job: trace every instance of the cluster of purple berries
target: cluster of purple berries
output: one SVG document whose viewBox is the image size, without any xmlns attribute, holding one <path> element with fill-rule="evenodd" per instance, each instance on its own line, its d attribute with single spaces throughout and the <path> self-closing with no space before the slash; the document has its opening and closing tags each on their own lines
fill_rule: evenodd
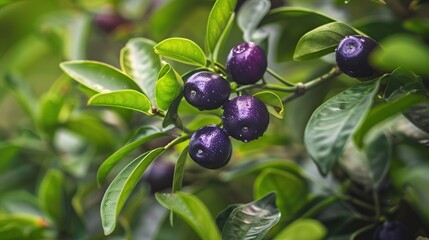
<svg viewBox="0 0 429 240">
<path fill-rule="evenodd" d="M 222 120 L 223 128 L 213 125 L 204 126 L 196 131 L 191 137 L 189 147 L 189 155 L 196 163 L 203 167 L 210 169 L 217 169 L 223 167 L 229 162 L 232 151 L 232 147 L 229 136 L 241 141 L 246 142 L 256 139 L 263 135 L 267 128 L 269 123 L 269 114 L 266 105 L 261 101 L 255 97 L 247 95 L 243 95 L 230 99 L 230 83 L 220 75 L 216 73 L 205 71 L 201 71 L 194 74 L 188 78 L 184 85 L 184 96 L 187 102 L 202 111 L 223 108 Z M 231 80 L 241 85 L 253 84 L 261 79 L 267 68 L 267 59 L 264 50 L 258 45 L 252 42 L 244 42 L 234 47 L 230 52 L 227 59 L 227 73 Z"/>
</svg>

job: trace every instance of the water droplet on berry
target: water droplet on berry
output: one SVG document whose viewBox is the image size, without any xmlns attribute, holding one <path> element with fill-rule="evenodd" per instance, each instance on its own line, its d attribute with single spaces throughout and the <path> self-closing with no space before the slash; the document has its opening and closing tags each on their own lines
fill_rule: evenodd
<svg viewBox="0 0 429 240">
<path fill-rule="evenodd" d="M 203 150 L 199 149 L 197 152 L 198 155 L 201 155 L 203 152 Z"/>
<path fill-rule="evenodd" d="M 350 43 L 346 45 L 345 50 L 346 53 L 351 53 L 355 52 L 357 47 L 356 47 L 355 43 Z"/>
<path fill-rule="evenodd" d="M 198 94 L 197 93 L 195 90 L 191 90 L 190 93 L 191 96 L 194 97 Z"/>
<path fill-rule="evenodd" d="M 245 126 L 246 127 L 242 127 L 242 132 L 246 132 L 250 129 L 249 128 Z"/>
<path fill-rule="evenodd" d="M 239 46 L 235 47 L 233 51 L 236 53 L 239 53 L 237 54 L 244 52 L 246 49 L 247 48 L 241 45 L 237 45 Z"/>
<path fill-rule="evenodd" d="M 246 139 L 243 139 L 243 143 L 244 142 L 246 143 L 250 141 Z"/>
</svg>

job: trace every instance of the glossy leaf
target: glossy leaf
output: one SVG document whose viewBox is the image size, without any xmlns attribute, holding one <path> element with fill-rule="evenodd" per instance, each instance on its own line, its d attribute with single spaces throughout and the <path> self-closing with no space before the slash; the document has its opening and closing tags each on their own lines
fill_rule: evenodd
<svg viewBox="0 0 429 240">
<path fill-rule="evenodd" d="M 376 66 L 380 68 L 388 71 L 392 71 L 400 67 L 411 70 L 417 74 L 429 74 L 429 69 L 426 63 L 429 62 L 429 48 L 421 41 L 415 38 L 410 35 L 393 35 L 380 42 L 380 45 L 384 47 L 375 51 L 372 55 L 373 62 Z"/>
<path fill-rule="evenodd" d="M 162 68 L 158 77 L 158 82 L 157 80 L 155 91 L 155 95 L 157 106 L 160 110 L 166 111 L 174 100 L 179 95 L 182 90 L 181 82 L 182 81 L 176 71 L 168 64 L 166 64 Z"/>
<path fill-rule="evenodd" d="M 161 61 L 159 56 L 153 52 L 153 48 L 156 43 L 151 40 L 143 38 L 133 38 L 128 41 L 124 48 L 122 48 L 120 56 L 120 61 L 122 70 L 132 78 L 140 87 L 149 100 L 154 101 L 155 97 L 155 86 L 157 79 L 158 72 L 161 68 Z"/>
<path fill-rule="evenodd" d="M 274 239 L 275 240 L 324 240 L 327 234 L 327 229 L 319 221 L 312 219 L 301 219 L 296 221 L 295 221 L 290 224 L 277 235 Z"/>
<path fill-rule="evenodd" d="M 221 124 L 222 120 L 220 116 L 213 114 L 202 114 L 195 116 L 192 121 L 186 124 L 186 126 L 189 130 L 194 131 L 195 131 L 202 127 L 207 125 L 208 123 L 217 125 Z"/>
<path fill-rule="evenodd" d="M 115 167 L 118 162 L 124 158 L 127 154 L 136 149 L 143 144 L 144 144 L 154 139 L 167 135 L 167 133 L 163 132 L 158 132 L 145 136 L 144 136 L 124 146 L 115 152 L 109 157 L 105 160 L 99 168 L 97 174 L 97 181 L 99 185 L 103 182 L 105 178 L 111 170 Z"/>
<path fill-rule="evenodd" d="M 276 193 L 270 193 L 265 196 L 253 202 L 246 204 L 235 205 L 228 208 L 220 214 L 218 218 L 227 220 L 225 222 L 220 224 L 222 227 L 222 239 L 251 239 L 258 240 L 262 239 L 265 235 L 279 220 L 281 215 L 275 204 L 276 200 Z"/>
<path fill-rule="evenodd" d="M 64 212 L 64 189 L 65 185 L 64 180 L 64 175 L 59 171 L 55 169 L 49 169 L 46 173 L 41 182 L 38 193 L 38 197 L 42 208 L 46 214 L 54 220 L 57 224 L 61 224 L 61 220 L 65 217 L 63 216 Z"/>
<path fill-rule="evenodd" d="M 287 61 L 292 60 L 297 43 L 302 36 L 315 28 L 330 22 L 334 22 L 335 20 L 319 12 L 310 9 L 295 7 L 284 7 L 280 8 L 274 9 L 262 20 L 261 24 L 262 26 L 273 23 L 279 23 L 281 28 L 279 30 L 280 36 L 276 43 L 275 48 L 278 55 L 276 56 L 279 61 Z M 300 27 L 296 27 L 298 23 Z"/>
<path fill-rule="evenodd" d="M 182 192 L 178 192 L 174 194 L 158 193 L 157 192 L 155 196 L 158 202 L 165 207 L 171 210 L 178 215 L 190 225 L 199 236 L 202 240 L 220 240 L 221 238 L 218 230 L 210 213 L 205 205 L 195 196 L 191 194 Z"/>
<path fill-rule="evenodd" d="M 425 94 L 425 88 L 422 82 L 421 78 L 414 73 L 408 70 L 402 68 L 398 68 L 386 77 L 388 80 L 387 85 L 384 91 L 383 96 L 385 100 L 390 101 L 401 96 L 410 94 L 411 93 L 421 93 Z"/>
<path fill-rule="evenodd" d="M 180 38 L 177 37 L 173 38 L 169 38 L 164 40 L 157 44 L 154 48 L 156 53 L 161 56 L 180 62 L 196 66 L 205 66 L 206 60 L 204 52 L 196 43 L 191 40 L 184 38 Z"/>
<path fill-rule="evenodd" d="M 186 160 L 188 156 L 188 147 L 185 147 L 180 154 L 176 162 L 175 167 L 173 179 L 172 190 L 173 193 L 178 192 L 176 191 L 181 191 L 184 174 Z"/>
<path fill-rule="evenodd" d="M 246 41 L 253 41 L 253 35 L 262 19 L 269 11 L 272 3 L 268 0 L 249 0 L 244 2 L 239 11 L 237 17 L 237 23 L 240 28 L 243 32 L 243 39 Z"/>
<path fill-rule="evenodd" d="M 318 167 L 322 175 L 326 175 L 341 155 L 346 144 L 352 135 L 363 120 L 370 109 L 372 105 L 373 99 L 378 89 L 378 81 L 368 81 L 352 87 L 342 92 L 320 105 L 313 113 L 306 127 L 304 135 L 304 139 L 308 152 Z"/>
<path fill-rule="evenodd" d="M 217 0 L 214 5 L 210 13 L 208 20 L 206 32 L 206 40 L 205 44 L 209 52 L 215 55 L 214 53 L 219 41 L 224 33 L 224 31 L 227 27 L 231 17 L 233 15 L 235 6 L 237 0 Z"/>
<path fill-rule="evenodd" d="M 99 93 L 91 97 L 88 102 L 89 105 L 97 106 L 101 106 L 114 107 L 128 109 L 138 111 L 144 113 L 148 115 L 153 115 L 151 109 L 151 104 L 147 96 L 138 91 L 132 90 L 119 90 L 110 92 L 103 93 Z"/>
<path fill-rule="evenodd" d="M 334 51 L 341 39 L 347 35 L 355 35 L 359 33 L 351 27 L 343 23 L 339 22 L 333 22 L 321 26 L 307 33 L 301 37 L 297 44 L 294 54 L 293 59 L 299 61 L 312 59 L 321 57 Z"/>
<path fill-rule="evenodd" d="M 106 235 L 112 233 L 116 225 L 118 215 L 127 199 L 149 165 L 161 154 L 165 151 L 165 148 L 158 148 L 141 155 L 126 166 L 114 179 L 107 189 L 102 199 L 100 211 L 104 233 Z"/>
<path fill-rule="evenodd" d="M 272 115 L 280 119 L 283 119 L 284 115 L 284 106 L 280 97 L 276 94 L 272 92 L 268 91 L 262 91 L 264 92 L 259 92 L 256 94 L 254 96 L 266 104 L 269 112 Z"/>
<path fill-rule="evenodd" d="M 266 169 L 257 177 L 254 183 L 254 194 L 255 198 L 259 198 L 265 195 L 270 192 L 277 192 L 276 205 L 282 214 L 282 218 L 287 218 L 291 216 L 299 210 L 305 204 L 307 199 L 307 195 L 309 191 L 306 183 L 303 178 L 297 176 L 289 172 L 275 169 Z"/>
<path fill-rule="evenodd" d="M 298 176 L 300 175 L 300 167 L 292 161 L 288 161 L 283 159 L 279 160 L 277 159 L 252 159 L 242 162 L 230 167 L 230 168 L 226 169 L 219 174 L 219 178 L 226 182 L 231 181 L 235 179 L 243 177 L 249 174 L 255 173 L 259 173 L 266 169 L 277 169 L 281 170 L 286 171 L 295 175 Z"/>
<path fill-rule="evenodd" d="M 68 61 L 60 64 L 61 69 L 68 75 L 75 80 L 86 87 L 99 93 L 104 92 L 108 92 L 120 90 L 131 89 L 135 90 L 140 91 L 140 89 L 136 83 L 131 79 L 127 76 L 118 70 L 106 64 L 98 62 L 92 61 Z"/>
<path fill-rule="evenodd" d="M 373 139 L 367 145 L 364 150 L 365 152 L 366 159 L 367 173 L 369 178 L 369 182 L 375 190 L 376 190 L 386 176 L 389 170 L 391 158 L 392 158 L 392 147 L 390 142 L 388 138 L 385 134 L 381 133 Z"/>
<path fill-rule="evenodd" d="M 173 101 L 170 105 L 168 110 L 166 114 L 162 123 L 162 127 L 166 127 L 172 124 L 177 127 L 179 128 L 183 128 L 182 122 L 178 114 L 178 108 L 182 99 L 183 99 L 183 92 L 181 92 Z"/>
<path fill-rule="evenodd" d="M 425 97 L 423 95 L 413 94 L 405 95 L 394 100 L 390 102 L 380 104 L 371 109 L 366 118 L 358 128 L 355 133 L 353 137 L 355 142 L 358 147 L 362 147 L 364 142 L 365 137 L 370 130 L 385 120 L 402 112 L 419 103 L 424 101 Z"/>
</svg>

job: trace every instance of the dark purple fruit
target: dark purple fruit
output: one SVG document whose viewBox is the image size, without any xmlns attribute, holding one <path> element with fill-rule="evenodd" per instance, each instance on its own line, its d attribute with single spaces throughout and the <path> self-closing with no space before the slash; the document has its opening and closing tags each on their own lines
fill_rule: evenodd
<svg viewBox="0 0 429 240">
<path fill-rule="evenodd" d="M 243 42 L 231 49 L 231 50 L 227 58 L 227 62 L 226 66 L 228 74 L 232 77 L 232 80 L 242 85 L 252 84 L 256 82 L 262 78 L 267 68 L 267 58 L 264 50 L 260 46 L 255 43 L 251 42 Z"/>
<path fill-rule="evenodd" d="M 228 132 L 229 135 L 236 139 L 246 142 L 256 139 L 264 134 L 269 124 L 269 114 L 266 105 L 261 101 L 255 97 L 251 96 L 240 96 L 233 99 L 224 106 L 224 110 L 222 118 L 223 122 L 224 129 Z"/>
<path fill-rule="evenodd" d="M 158 192 L 169 188 L 172 186 L 173 177 L 174 173 L 175 165 L 173 162 L 170 162 L 161 158 L 154 161 L 150 166 L 145 173 L 143 177 L 144 180 L 148 182 L 150 186 L 151 192 L 152 193 Z"/>
<path fill-rule="evenodd" d="M 230 93 L 230 86 L 227 81 L 217 74 L 211 72 L 203 71 L 204 72 L 199 72 L 192 75 L 188 78 L 184 85 L 184 96 L 187 101 L 192 105 L 200 110 L 210 110 L 215 109 L 220 107 L 228 100 Z"/>
<path fill-rule="evenodd" d="M 412 240 L 414 239 L 405 226 L 401 223 L 397 221 L 386 221 L 384 224 L 378 227 L 375 233 L 376 235 L 376 240 Z"/>
<path fill-rule="evenodd" d="M 101 13 L 96 15 L 94 19 L 95 22 L 98 27 L 104 31 L 104 32 L 109 33 L 113 31 L 118 27 L 129 22 L 129 21 L 117 13 L 112 11 L 108 11 L 110 12 Z"/>
<path fill-rule="evenodd" d="M 220 168 L 224 166 L 229 162 L 232 150 L 232 146 L 229 137 L 225 131 L 218 127 L 214 125 L 208 125 L 197 130 L 192 136 L 190 140 L 189 147 L 189 155 L 196 163 L 205 168 L 212 169 L 216 169 Z"/>
<path fill-rule="evenodd" d="M 374 40 L 370 38 L 365 36 L 355 35 L 351 35 L 343 38 L 340 42 L 336 50 L 336 61 L 339 68 L 342 72 L 349 76 L 356 78 L 366 78 L 374 76 L 378 73 L 376 70 L 372 68 L 369 62 L 369 57 L 371 53 L 374 49 L 378 48 L 378 44 Z"/>
</svg>

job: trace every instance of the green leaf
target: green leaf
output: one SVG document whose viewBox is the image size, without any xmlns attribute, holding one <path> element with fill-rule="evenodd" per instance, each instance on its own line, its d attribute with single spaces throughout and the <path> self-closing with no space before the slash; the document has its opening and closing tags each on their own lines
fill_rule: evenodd
<svg viewBox="0 0 429 240">
<path fill-rule="evenodd" d="M 50 87 L 49 91 L 44 94 L 40 97 L 39 103 L 40 109 L 38 115 L 37 122 L 40 127 L 45 131 L 50 138 L 52 139 L 57 127 L 60 123 L 60 114 L 62 109 L 67 108 L 66 98 L 71 88 L 72 79 L 64 75 L 60 78 Z"/>
<path fill-rule="evenodd" d="M 63 173 L 55 169 L 49 169 L 43 178 L 39 188 L 38 195 L 39 200 L 41 207 L 47 215 L 53 219 L 56 223 L 60 225 L 64 219 L 63 213 L 64 209 L 64 188 L 65 186 Z"/>
<path fill-rule="evenodd" d="M 390 142 L 388 138 L 385 134 L 381 133 L 373 139 L 368 143 L 364 150 L 366 154 L 365 162 L 367 166 L 367 173 L 369 176 L 370 183 L 374 189 L 377 189 L 380 184 L 384 179 L 389 171 L 390 163 L 392 156 L 392 147 Z"/>
<path fill-rule="evenodd" d="M 180 62 L 191 65 L 198 66 L 205 66 L 206 62 L 204 51 L 194 42 L 188 39 L 175 37 L 176 38 L 169 38 L 164 40 L 157 44 L 154 48 L 156 53 L 161 56 Z"/>
<path fill-rule="evenodd" d="M 161 68 L 161 60 L 159 56 L 153 52 L 153 48 L 156 43 L 151 40 L 143 38 L 133 38 L 128 41 L 124 48 L 122 48 L 120 56 L 120 62 L 122 70 L 132 78 L 140 87 L 143 91 L 146 96 L 154 103 L 155 95 L 155 86 L 157 79 L 158 72 Z"/>
<path fill-rule="evenodd" d="M 388 80 L 387 85 L 385 89 L 383 94 L 383 98 L 390 101 L 401 96 L 419 92 L 425 94 L 426 92 L 425 88 L 422 82 L 421 78 L 414 73 L 408 70 L 402 68 L 398 68 L 389 75 L 387 76 Z"/>
<path fill-rule="evenodd" d="M 293 7 L 283 7 L 274 9 L 265 17 L 261 23 L 262 26 L 273 23 L 279 23 L 281 27 L 278 31 L 280 35 L 276 44 L 275 48 L 278 55 L 276 56 L 279 61 L 287 61 L 292 60 L 295 50 L 295 48 L 300 38 L 305 34 L 315 28 L 335 20 L 321 13 L 310 9 Z M 296 27 L 298 23 L 300 27 Z"/>
<path fill-rule="evenodd" d="M 307 196 L 309 191 L 306 183 L 303 178 L 297 176 L 289 172 L 275 169 L 266 169 L 260 174 L 259 174 L 254 183 L 254 194 L 255 198 L 259 198 L 265 195 L 270 192 L 277 192 L 276 204 L 282 215 L 282 218 L 286 218 L 290 217 L 304 206 L 307 200 Z"/>
<path fill-rule="evenodd" d="M 123 90 L 130 89 L 140 91 L 140 89 L 136 83 L 131 79 L 127 76 L 118 70 L 109 65 L 100 62 L 90 61 L 68 61 L 60 64 L 61 69 L 68 75 L 75 80 L 86 87 L 99 93 L 102 92 L 109 92 L 119 90 Z"/>
<path fill-rule="evenodd" d="M 158 80 L 156 84 L 155 93 L 156 102 L 158 108 L 164 111 L 168 110 L 171 104 L 174 100 L 179 95 L 182 90 L 182 86 L 181 85 L 182 81 L 180 77 L 174 69 L 168 64 L 165 64 L 162 68 L 158 77 Z"/>
<path fill-rule="evenodd" d="M 209 52 L 216 56 L 215 51 L 219 41 L 224 33 L 224 31 L 227 27 L 231 17 L 234 15 L 234 10 L 237 0 L 217 0 L 214 5 L 210 13 L 208 20 L 206 32 L 206 41 L 205 39 L 206 46 Z"/>
<path fill-rule="evenodd" d="M 405 20 L 403 24 L 404 28 L 415 33 L 419 34 L 420 36 L 429 37 L 429 20 L 427 19 L 412 18 L 412 19 Z"/>
<path fill-rule="evenodd" d="M 268 91 L 262 91 L 264 92 L 259 92 L 254 95 L 257 98 L 266 104 L 268 109 L 269 113 L 276 117 L 280 119 L 283 119 L 284 115 L 284 106 L 282 101 L 280 97 L 276 94 L 272 92 Z"/>
<path fill-rule="evenodd" d="M 114 146 L 114 141 L 115 137 L 111 131 L 108 127 L 104 125 L 100 118 L 97 118 L 88 114 L 80 114 L 78 115 L 73 115 L 64 123 L 64 127 L 77 134 L 81 136 L 86 140 L 91 142 L 101 147 L 110 147 Z"/>
<path fill-rule="evenodd" d="M 100 211 L 104 233 L 106 235 L 112 233 L 116 225 L 117 217 L 129 195 L 140 179 L 147 168 L 152 162 L 156 158 L 165 151 L 165 148 L 158 148 L 141 155 L 126 166 L 114 179 L 107 189 L 102 199 Z"/>
<path fill-rule="evenodd" d="M 249 174 L 261 172 L 266 169 L 277 169 L 289 172 L 297 176 L 300 176 L 300 167 L 296 164 L 291 161 L 274 159 L 250 159 L 250 160 L 242 162 L 230 167 L 231 168 L 226 169 L 219 174 L 219 178 L 223 181 L 228 182 L 232 181 L 235 179 L 240 178 Z"/>
<path fill-rule="evenodd" d="M 129 109 L 137 111 L 142 112 L 148 115 L 153 115 L 151 108 L 151 104 L 149 100 L 146 95 L 145 95 L 140 92 L 133 90 L 119 90 L 110 92 L 103 93 L 99 93 L 91 97 L 88 102 L 89 105 L 98 106 L 118 107 L 119 108 Z"/>
<path fill-rule="evenodd" d="M 378 89 L 378 81 L 368 81 L 352 87 L 342 92 L 325 102 L 314 111 L 306 127 L 304 135 L 304 139 L 308 152 L 318 167 L 322 175 L 326 175 L 341 155 L 347 142 L 365 117 L 372 105 L 373 99 Z"/>
<path fill-rule="evenodd" d="M 172 0 L 167 2 L 166 2 L 160 6 L 154 11 L 149 20 L 149 29 L 154 37 L 157 39 L 164 39 L 166 36 L 175 35 L 177 29 L 185 28 L 187 29 L 190 27 L 185 23 L 191 22 L 199 30 L 204 27 L 205 22 L 203 21 L 197 23 L 192 21 L 194 17 L 207 16 L 209 10 L 213 1 L 206 1 L 184 0 Z"/>
<path fill-rule="evenodd" d="M 417 167 L 409 168 L 411 167 L 405 167 L 393 172 L 393 177 L 394 183 L 398 189 L 403 189 L 404 196 L 408 203 L 417 211 L 414 211 L 426 221 L 429 221 L 429 208 L 427 207 L 427 203 L 429 200 L 429 193 L 427 190 L 427 185 L 429 181 L 429 176 L 427 173 L 429 170 L 429 165 L 425 164 L 426 165 L 420 165 Z"/>
<path fill-rule="evenodd" d="M 267 0 L 246 0 L 240 8 L 237 17 L 237 23 L 239 27 L 243 32 L 243 39 L 246 41 L 254 41 L 253 35 L 257 29 L 259 24 L 263 18 L 269 11 L 271 6 L 271 2 Z"/>
<path fill-rule="evenodd" d="M 67 10 L 63 11 L 56 11 L 52 13 L 44 15 L 41 19 L 40 26 L 40 31 L 55 45 L 57 45 L 65 59 L 70 60 L 75 60 L 84 59 L 86 54 L 86 48 L 89 35 L 91 20 L 88 15 L 78 11 L 70 11 Z"/>
<path fill-rule="evenodd" d="M 160 204 L 176 213 L 192 227 L 202 240 L 220 240 L 221 238 L 218 230 L 216 226 L 210 213 L 205 205 L 195 196 L 191 194 L 182 192 L 178 192 L 174 194 L 156 193 L 155 197 Z"/>
<path fill-rule="evenodd" d="M 175 165 L 174 176 L 173 178 L 172 191 L 174 193 L 178 191 L 181 191 L 184 174 L 186 160 L 188 156 L 188 147 L 187 147 L 183 149 L 178 158 Z"/>
<path fill-rule="evenodd" d="M 88 39 L 90 27 L 90 18 L 85 14 L 80 13 L 76 11 L 62 10 L 63 11 L 58 11 L 47 14 L 40 18 L 38 24 L 38 31 L 41 32 L 51 47 L 54 47 L 56 51 L 58 51 L 63 58 L 69 60 L 75 60 L 84 59 L 86 54 L 86 47 Z"/>
<path fill-rule="evenodd" d="M 322 225 L 319 221 L 312 219 L 301 219 L 296 221 L 295 221 L 290 224 L 277 235 L 274 239 L 275 240 L 324 240 L 327 234 L 327 231 L 324 225 Z"/>
<path fill-rule="evenodd" d="M 364 142 L 365 137 L 370 130 L 375 126 L 380 123 L 389 118 L 402 112 L 419 103 L 424 101 L 425 97 L 421 95 L 415 94 L 411 94 L 409 95 L 405 95 L 394 100 L 390 102 L 380 104 L 376 106 L 372 109 L 370 111 L 365 119 L 355 132 L 353 137 L 355 142 L 358 147 L 362 147 Z"/>
<path fill-rule="evenodd" d="M 270 193 L 265 196 L 253 202 L 246 204 L 235 205 L 228 208 L 217 217 L 220 219 L 227 219 L 224 223 L 219 225 L 223 226 L 222 231 L 222 239 L 251 239 L 258 240 L 262 239 L 265 235 L 279 220 L 281 215 L 275 204 L 276 200 L 276 193 Z"/>
<path fill-rule="evenodd" d="M 183 128 L 182 122 L 178 114 L 178 108 L 183 97 L 183 92 L 181 92 L 173 101 L 170 105 L 170 106 L 166 114 L 162 123 L 162 127 L 166 127 L 172 124 L 180 129 Z"/>
<path fill-rule="evenodd" d="M 371 189 L 377 189 L 379 185 L 386 175 L 389 170 L 392 152 L 392 148 L 388 138 L 385 136 L 383 131 L 377 131 L 367 140 L 362 150 L 358 149 L 354 146 L 350 144 L 347 148 L 343 157 L 340 161 L 342 168 L 346 171 L 348 176 L 354 181 Z"/>
<path fill-rule="evenodd" d="M 3 141 L 4 142 L 0 143 L 0 154 L 1 158 L 0 165 L 0 174 L 1 174 L 8 169 L 11 163 L 19 153 L 21 151 L 20 147 L 15 144 L 11 142 Z"/>
<path fill-rule="evenodd" d="M 0 8 L 2 8 L 10 4 L 19 2 L 20 1 L 25 1 L 23 0 L 0 0 Z"/>
<path fill-rule="evenodd" d="M 105 160 L 99 168 L 97 174 L 97 181 L 100 186 L 103 181 L 108 174 L 119 161 L 127 155 L 127 154 L 136 149 L 143 144 L 148 142 L 154 139 L 167 135 L 167 133 L 163 132 L 157 132 L 146 136 L 144 136 L 124 146 L 115 152 L 109 157 Z"/>
<path fill-rule="evenodd" d="M 25 79 L 23 79 L 20 75 L 14 74 L 8 74 L 10 73 L 4 75 L 4 87 L 11 92 L 16 99 L 20 106 L 25 112 L 31 120 L 36 121 L 36 117 L 37 111 L 39 107 L 38 102 L 30 86 Z M 0 83 L 3 85 L 3 82 Z"/>
<path fill-rule="evenodd" d="M 297 44 L 293 57 L 294 60 L 298 61 L 309 60 L 321 57 L 334 51 L 341 39 L 347 35 L 354 35 L 359 34 L 356 30 L 349 26 L 343 23 L 339 22 L 333 22 L 320 26 L 313 30 L 308 32 L 300 38 Z"/>
<path fill-rule="evenodd" d="M 380 68 L 388 71 L 392 71 L 399 67 L 404 67 L 405 69 L 409 69 L 417 74 L 422 74 L 429 75 L 429 69 L 427 66 L 427 62 L 429 62 L 429 48 L 421 41 L 409 35 L 397 35 L 399 34 L 388 37 L 379 44 L 383 47 L 374 51 L 372 54 L 372 58 L 373 62 L 376 66 Z"/>
<path fill-rule="evenodd" d="M 222 120 L 220 116 L 213 114 L 203 114 L 203 113 L 194 117 L 190 122 L 185 125 L 187 129 L 192 130 L 190 131 L 195 131 L 202 127 L 207 125 L 208 123 L 212 124 L 219 125 L 222 123 Z"/>
</svg>

